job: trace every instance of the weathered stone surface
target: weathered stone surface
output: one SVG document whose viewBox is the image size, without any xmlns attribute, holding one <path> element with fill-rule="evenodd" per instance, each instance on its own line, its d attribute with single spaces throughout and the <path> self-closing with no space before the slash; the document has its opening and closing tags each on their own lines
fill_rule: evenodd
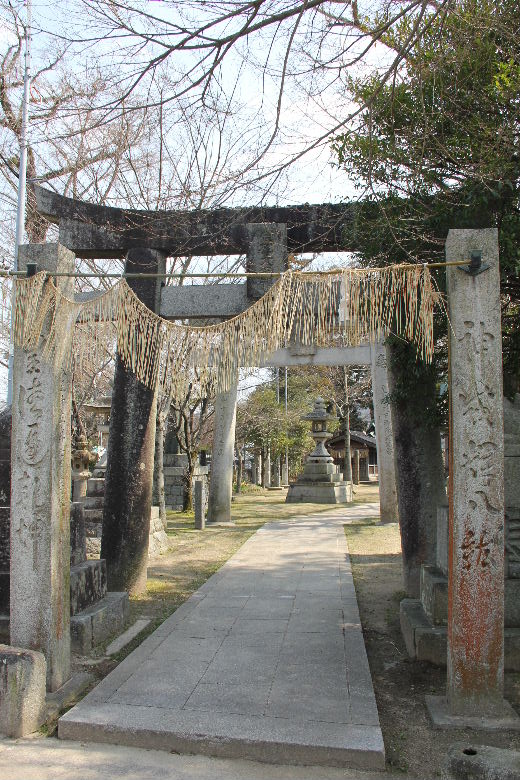
<svg viewBox="0 0 520 780">
<path fill-rule="evenodd" d="M 46 672 L 46 662 L 43 654 L 35 651 L 0 644 L 0 733 L 7 736 L 18 738 L 36 731 L 42 724 L 45 718 Z"/>
<path fill-rule="evenodd" d="M 513 403 L 508 399 L 504 399 L 504 474 L 505 508 L 505 551 L 506 555 L 505 568 L 507 577 L 520 580 L 520 395 L 517 394 Z M 507 609 L 507 592 L 506 594 L 506 613 Z M 520 625 L 520 618 L 517 625 Z"/>
<path fill-rule="evenodd" d="M 372 388 L 376 434 L 380 511 L 381 522 L 396 522 L 398 518 L 397 493 L 395 474 L 394 441 L 390 405 L 388 399 L 389 390 L 386 349 L 383 344 L 379 343 L 372 346 L 371 351 L 371 362 Z"/>
<path fill-rule="evenodd" d="M 410 657 L 429 662 L 439 666 L 446 666 L 447 660 L 447 630 L 446 625 L 434 625 L 428 617 L 420 600 L 410 599 L 404 599 L 400 606 L 400 620 L 402 634 Z M 504 663 L 505 669 L 511 671 L 520 671 L 520 629 L 516 627 L 507 627 L 504 632 L 505 640 Z"/>
<path fill-rule="evenodd" d="M 118 355 L 115 370 L 109 434 L 101 548 L 101 557 L 106 559 L 109 589 L 141 593 L 146 587 L 146 577 L 152 497 L 157 398 L 155 393 L 137 380 L 134 374 L 126 369 Z M 128 252 L 125 268 L 127 272 L 161 273 L 165 269 L 165 255 L 153 250 L 135 249 Z M 160 279 L 130 279 L 129 284 L 137 296 L 153 311 L 159 311 Z"/>
<path fill-rule="evenodd" d="M 194 519 L 195 529 L 202 530 L 205 528 L 205 508 L 204 483 L 200 480 L 196 480 L 194 484 Z"/>
<path fill-rule="evenodd" d="M 105 597 L 107 592 L 106 562 L 102 559 L 86 561 L 71 568 L 70 579 L 71 605 L 70 603 L 71 615 L 75 615 L 79 613 L 83 610 L 94 605 Z"/>
<path fill-rule="evenodd" d="M 94 647 L 104 641 L 109 637 L 123 630 L 129 616 L 129 605 L 128 592 L 107 592 L 105 597 L 94 605 L 71 617 L 71 638 L 72 648 L 76 653 L 87 654 Z"/>
<path fill-rule="evenodd" d="M 70 506 L 70 533 L 71 555 L 70 561 L 71 567 L 83 563 L 86 559 L 86 535 L 83 504 L 80 502 L 72 502 Z"/>
<path fill-rule="evenodd" d="M 424 565 L 421 569 L 421 601 L 424 607 L 426 613 L 434 625 L 445 625 L 447 622 L 448 608 L 448 585 L 447 578 L 433 566 L 429 565 Z"/>
<path fill-rule="evenodd" d="M 5 507 L 0 507 L 0 613 L 9 613 L 10 576 L 10 506 Z"/>
<path fill-rule="evenodd" d="M 11 641 L 13 645 L 43 651 L 47 664 L 47 687 L 53 692 L 70 677 L 70 594 L 69 583 L 70 561 L 70 505 L 71 465 L 70 429 L 71 409 L 71 377 L 59 362 L 53 366 L 41 357 L 41 345 L 36 352 L 26 352 L 20 348 L 15 349 L 13 377 L 11 525 L 11 572 L 10 619 Z M 68 272 L 74 269 L 74 255 L 58 244 L 20 246 L 19 266 L 22 271 L 30 260 L 49 272 Z M 73 282 L 70 278 L 58 277 L 55 282 L 64 293 L 72 294 Z M 69 333 L 64 333 L 61 345 L 66 355 Z"/>
<path fill-rule="evenodd" d="M 207 523 L 231 522 L 231 504 L 235 433 L 237 390 L 236 383 L 227 392 L 217 394 L 215 401 L 214 426 L 209 495 Z"/>
<path fill-rule="evenodd" d="M 408 370 L 411 365 L 416 366 L 415 348 L 401 342 L 392 342 L 387 345 L 387 359 L 392 421 L 395 448 L 396 478 L 400 529 L 402 544 L 404 585 L 408 596 L 418 598 L 420 588 L 420 568 L 423 563 L 435 563 L 435 530 L 437 506 L 446 502 L 445 481 L 439 428 L 432 423 L 432 413 L 435 407 L 436 389 L 435 373 L 426 367 L 412 375 Z"/>
<path fill-rule="evenodd" d="M 8 406 L 0 412 L 0 507 L 10 505 L 11 487 L 11 435 L 12 413 L 11 406 Z"/>
<path fill-rule="evenodd" d="M 482 230 L 450 230 L 446 245 L 447 262 L 468 260 L 473 249 L 481 250 L 488 269 L 474 277 L 453 266 L 447 268 L 448 300 L 451 326 L 449 330 L 451 369 L 450 511 L 452 515 L 452 557 L 449 563 L 449 601 L 447 698 L 451 715 L 499 716 L 503 710 L 504 594 L 504 447 L 500 289 L 497 229 Z"/>
<path fill-rule="evenodd" d="M 520 776 L 520 754 L 519 750 L 500 748 L 470 742 L 466 743 L 457 743 L 450 746 L 442 774 L 442 780 L 517 780 Z"/>
<path fill-rule="evenodd" d="M 365 345 L 342 347 L 315 347 L 311 350 L 299 351 L 296 344 L 289 347 L 278 349 L 266 358 L 264 365 L 278 367 L 306 365 L 327 366 L 350 365 L 365 365 L 370 364 L 370 345 Z"/>
<path fill-rule="evenodd" d="M 157 557 L 170 549 L 170 541 L 165 531 L 160 515 L 159 506 L 152 506 L 151 511 L 150 530 L 149 539 L 148 554 L 150 558 Z"/>
<path fill-rule="evenodd" d="M 147 211 L 106 207 L 67 198 L 36 185 L 35 190 L 38 210 L 49 219 L 60 224 L 60 240 L 80 257 L 124 257 L 129 248 L 145 246 L 163 250 L 170 256 L 221 254 L 241 254 L 247 252 L 249 239 L 247 223 L 277 223 L 287 225 L 288 245 L 292 252 L 352 250 L 356 249 L 348 229 L 354 217 L 355 204 L 302 205 L 285 207 L 267 207 L 181 211 Z"/>
<path fill-rule="evenodd" d="M 437 506 L 436 527 L 436 563 L 437 567 L 444 575 L 448 576 L 448 553 L 449 531 L 449 508 L 447 502 Z"/>
<path fill-rule="evenodd" d="M 251 273 L 272 272 L 284 272 L 288 266 L 287 239 L 287 228 L 285 224 L 278 224 L 274 223 L 251 223 L 246 226 L 248 241 L 246 265 L 246 270 Z M 248 297 L 253 300 L 260 298 L 270 289 L 276 279 L 270 278 L 260 278 L 248 277 L 246 284 Z"/>
</svg>

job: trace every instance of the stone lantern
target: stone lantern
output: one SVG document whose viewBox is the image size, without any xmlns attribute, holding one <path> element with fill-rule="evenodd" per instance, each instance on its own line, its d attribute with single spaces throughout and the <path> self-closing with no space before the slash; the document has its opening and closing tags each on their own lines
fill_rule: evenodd
<svg viewBox="0 0 520 780">
<path fill-rule="evenodd" d="M 87 441 L 84 433 L 80 433 L 77 438 L 72 453 L 72 468 L 73 502 L 84 501 L 87 491 L 87 483 L 90 476 L 89 465 L 90 454 L 88 448 Z"/>
<path fill-rule="evenodd" d="M 346 503 L 352 500 L 350 484 L 342 481 L 342 475 L 325 447 L 325 441 L 332 435 L 327 430 L 327 424 L 336 417 L 327 412 L 325 403 L 322 398 L 317 398 L 313 410 L 301 419 L 312 421 L 311 435 L 315 442 L 315 447 L 306 460 L 303 474 L 289 487 L 286 502 L 293 503 L 309 502 L 316 503 Z"/>
</svg>

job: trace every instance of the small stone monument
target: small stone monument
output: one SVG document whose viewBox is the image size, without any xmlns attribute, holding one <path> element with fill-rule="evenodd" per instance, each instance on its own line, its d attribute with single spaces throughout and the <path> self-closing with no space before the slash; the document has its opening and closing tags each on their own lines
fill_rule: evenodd
<svg viewBox="0 0 520 780">
<path fill-rule="evenodd" d="M 195 526 L 195 530 L 204 530 L 205 526 L 205 507 L 204 484 L 201 479 L 194 482 L 194 504 Z"/>
<path fill-rule="evenodd" d="M 312 429 L 311 434 L 316 444 L 315 448 L 307 458 L 303 473 L 296 482 L 290 485 L 286 499 L 287 503 L 301 503 L 305 502 L 333 504 L 350 502 L 352 498 L 350 484 L 343 481 L 342 476 L 323 443 L 332 435 L 327 430 L 327 423 L 336 418 L 327 412 L 324 400 L 317 397 L 313 411 L 301 418 L 312 422 Z"/>
</svg>

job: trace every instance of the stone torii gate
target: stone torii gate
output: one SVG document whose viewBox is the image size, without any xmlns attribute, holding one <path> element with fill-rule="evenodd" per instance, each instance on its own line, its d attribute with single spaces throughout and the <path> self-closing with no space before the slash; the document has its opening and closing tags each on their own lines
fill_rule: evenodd
<svg viewBox="0 0 520 780">
<path fill-rule="evenodd" d="M 458 268 L 449 271 L 452 361 L 453 371 L 451 380 L 452 474 L 450 533 L 448 652 L 449 656 L 447 699 L 429 706 L 436 722 L 461 723 L 477 709 L 480 716 L 513 721 L 503 704 L 503 609 L 504 577 L 503 411 L 500 372 L 500 321 L 497 231 L 454 231 L 447 242 L 451 257 L 465 263 L 472 249 L 481 248 L 488 273 L 465 278 Z M 62 512 L 70 465 L 68 415 L 70 389 L 58 385 L 39 358 L 28 355 L 17 363 L 13 398 L 12 563 L 21 571 L 31 562 L 48 580 L 48 594 L 41 594 L 41 610 L 27 610 L 26 618 L 13 614 L 29 592 L 21 573 L 12 588 L 11 617 L 20 646 L 44 650 L 49 670 L 48 685 L 52 690 L 67 678 L 67 608 L 63 598 L 68 587 L 63 549 L 69 539 Z M 126 257 L 126 271 L 159 273 L 166 256 L 211 253 L 246 252 L 248 271 L 282 271 L 286 248 L 274 252 L 273 245 L 286 237 L 290 251 L 352 249 L 343 237 L 352 215 L 352 206 L 295 207 L 291 209 L 236 210 L 216 230 L 215 213 L 164 215 L 94 207 L 37 190 L 39 210 L 59 223 L 60 244 L 41 247 L 37 252 L 54 254 L 52 263 L 43 263 L 51 273 L 74 257 Z M 116 465 L 110 481 L 108 471 L 103 554 L 110 566 L 131 568 L 137 590 L 142 584 L 146 558 L 130 562 L 130 546 L 147 540 L 150 511 L 154 426 L 154 393 L 141 387 L 119 362 L 116 369 L 113 403 L 138 416 L 112 415 L 109 453 Z M 229 299 L 237 309 L 261 296 L 270 282 L 250 278 L 239 292 L 218 290 L 210 308 L 207 286 L 189 290 L 199 310 L 181 313 L 183 289 L 161 291 L 157 278 L 128 280 L 144 303 L 165 317 L 206 316 L 211 308 L 215 317 L 229 316 Z M 47 430 L 52 438 L 52 462 L 44 464 L 37 446 Z M 42 427 L 38 409 L 45 401 L 47 385 L 53 414 Z M 109 549 L 110 535 L 118 522 L 127 546 Z M 22 413 L 22 402 L 31 405 L 31 419 Z M 63 446 L 65 467 L 57 462 Z M 312 363 L 325 356 L 316 351 Z M 334 364 L 341 364 L 338 353 L 333 355 Z"/>
<path fill-rule="evenodd" d="M 178 212 L 152 212 L 102 207 L 67 198 L 37 187 L 36 196 L 39 212 L 59 226 L 59 242 L 80 258 L 125 258 L 125 273 L 164 274 L 165 258 L 194 254 L 204 255 L 245 254 L 247 273 L 280 273 L 288 268 L 288 252 L 317 251 L 351 251 L 356 247 L 349 237 L 355 206 L 347 204 Z M 107 561 L 109 587 L 143 590 L 146 582 L 147 548 L 152 489 L 156 399 L 152 391 L 140 385 L 118 360 L 115 371 L 103 521 L 102 555 Z M 249 277 L 244 284 L 221 284 L 213 286 L 164 287 L 158 278 L 128 279 L 130 286 L 149 308 L 167 319 L 224 319 L 237 315 L 265 294 L 274 279 Z M 382 403 L 387 391 L 386 365 L 381 351 L 367 350 L 329 349 L 300 351 L 280 350 L 269 358 L 268 365 L 314 364 L 319 365 L 372 364 L 381 494 L 381 516 L 384 521 L 397 520 L 397 508 L 391 426 L 388 404 Z M 208 521 L 213 522 L 230 522 L 236 393 L 236 385 L 217 397 L 215 407 L 215 430 Z"/>
</svg>

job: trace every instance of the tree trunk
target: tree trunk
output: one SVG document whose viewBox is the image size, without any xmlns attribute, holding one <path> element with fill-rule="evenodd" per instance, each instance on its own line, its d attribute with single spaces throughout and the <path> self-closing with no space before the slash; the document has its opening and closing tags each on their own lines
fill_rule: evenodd
<svg viewBox="0 0 520 780">
<path fill-rule="evenodd" d="M 395 442 L 396 478 L 405 588 L 408 595 L 415 598 L 419 597 L 421 564 L 435 562 L 436 515 L 438 504 L 446 502 L 446 496 L 440 434 L 436 412 L 436 378 L 433 368 L 416 361 L 414 347 L 402 342 L 392 342 L 387 345 L 387 360 L 392 420 Z"/>
<path fill-rule="evenodd" d="M 193 507 L 193 476 L 195 465 L 196 456 L 191 452 L 187 453 L 188 463 L 184 477 L 185 482 L 185 486 L 183 502 L 183 511 L 191 511 Z"/>
<path fill-rule="evenodd" d="M 166 529 L 167 522 L 166 517 L 165 492 L 164 473 L 164 446 L 165 432 L 166 414 L 160 409 L 157 414 L 156 436 L 155 447 L 154 471 L 155 498 L 159 507 L 160 518 L 164 528 Z"/>
</svg>

